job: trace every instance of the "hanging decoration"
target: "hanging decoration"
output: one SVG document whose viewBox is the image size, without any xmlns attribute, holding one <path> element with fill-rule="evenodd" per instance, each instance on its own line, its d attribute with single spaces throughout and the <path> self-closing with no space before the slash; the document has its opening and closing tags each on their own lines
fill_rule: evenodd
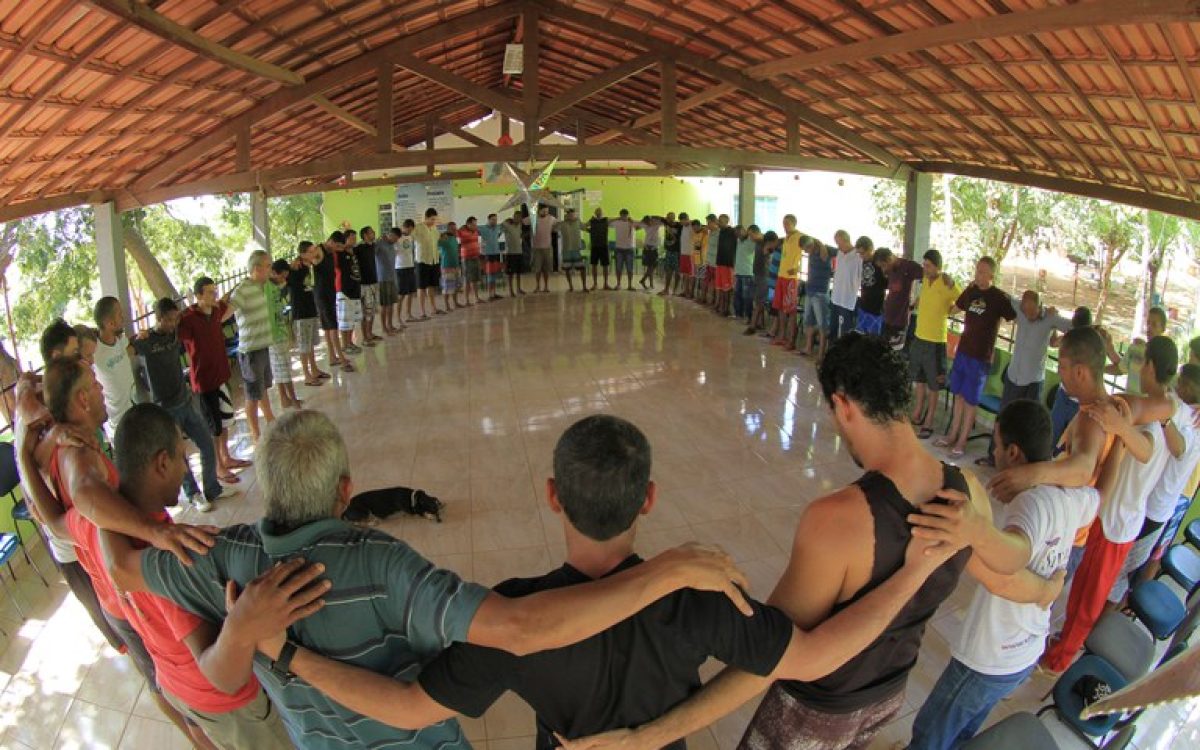
<svg viewBox="0 0 1200 750">
<path fill-rule="evenodd" d="M 561 210 L 563 206 L 556 196 L 546 188 L 558 159 L 556 156 L 549 164 L 543 167 L 531 180 L 528 175 L 509 163 L 503 164 L 517 184 L 517 192 L 506 201 L 496 212 L 502 214 L 523 204 L 527 205 L 530 211 L 530 231 L 536 231 L 537 209 L 539 204 L 557 208 Z"/>
</svg>

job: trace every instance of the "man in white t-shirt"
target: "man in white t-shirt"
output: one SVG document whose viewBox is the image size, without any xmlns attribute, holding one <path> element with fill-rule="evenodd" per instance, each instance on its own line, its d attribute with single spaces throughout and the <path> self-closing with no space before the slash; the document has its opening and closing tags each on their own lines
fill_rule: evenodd
<svg viewBox="0 0 1200 750">
<path fill-rule="evenodd" d="M 1042 484 L 1020 492 L 997 516 L 995 526 L 980 526 L 967 569 L 982 585 L 977 588 L 966 615 L 959 640 L 952 648 L 952 657 L 914 721 L 911 750 L 946 750 L 957 747 L 975 734 L 995 705 L 1019 686 L 1033 670 L 1044 649 L 1050 625 L 1049 605 L 1060 594 L 1075 532 L 1093 522 L 1101 494 L 1091 487 L 1065 488 Z M 996 420 L 993 451 L 997 468 L 1052 460 L 1051 417 L 1046 407 L 1033 400 L 1016 400 L 1004 408 Z M 994 562 L 1009 564 L 1013 559 L 1024 560 L 1024 567 L 1011 576 L 997 572 L 989 566 Z"/>
<path fill-rule="evenodd" d="M 124 413 L 136 402 L 136 389 L 131 348 L 125 337 L 125 316 L 118 299 L 108 296 L 97 300 L 92 314 L 98 330 L 98 340 L 94 356 L 93 370 L 103 389 L 104 401 L 108 418 L 104 428 L 110 442 L 116 427 Z"/>
<path fill-rule="evenodd" d="M 1193 423 L 1193 407 L 1200 402 L 1200 365 L 1189 363 L 1180 368 L 1172 398 L 1176 411 L 1165 431 L 1167 448 L 1171 453 L 1156 485 L 1148 498 L 1143 533 L 1130 552 L 1125 571 L 1135 573 L 1138 581 L 1148 580 L 1157 575 L 1160 557 L 1178 529 L 1178 522 L 1172 522 L 1182 504 L 1185 508 L 1191 500 L 1182 494 L 1200 458 L 1200 430 Z"/>
<path fill-rule="evenodd" d="M 828 340 L 832 341 L 855 328 L 858 296 L 861 285 L 863 261 L 856 249 L 857 245 L 851 245 L 849 233 L 844 230 L 839 230 L 834 234 L 837 251 L 831 288 L 831 314 L 829 323 Z M 869 238 L 861 237 L 859 243 L 870 242 Z"/>
</svg>

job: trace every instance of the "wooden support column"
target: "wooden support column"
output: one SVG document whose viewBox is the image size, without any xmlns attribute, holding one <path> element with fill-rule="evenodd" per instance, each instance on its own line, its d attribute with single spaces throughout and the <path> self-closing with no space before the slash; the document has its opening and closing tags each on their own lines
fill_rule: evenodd
<svg viewBox="0 0 1200 750">
<path fill-rule="evenodd" d="M 538 23 L 539 13 L 535 6 L 530 5 L 523 10 L 523 26 L 524 34 L 523 43 L 522 102 L 524 117 L 524 142 L 528 149 L 529 158 L 533 159 L 533 152 L 539 140 L 539 52 L 540 36 Z"/>
<path fill-rule="evenodd" d="M 250 131 L 248 126 L 238 130 L 236 134 L 236 168 L 238 172 L 248 172 L 251 168 L 251 154 Z"/>
<path fill-rule="evenodd" d="M 124 232 L 120 214 L 114 202 L 107 202 L 93 205 L 96 248 L 102 295 L 116 297 L 124 314 L 127 333 L 132 333 L 131 320 L 132 322 L 124 240 Z"/>
<path fill-rule="evenodd" d="M 662 111 L 661 132 L 661 143 L 665 146 L 675 145 L 677 141 L 677 71 L 674 59 L 668 58 L 663 60 L 661 68 L 661 87 L 660 91 Z"/>
<path fill-rule="evenodd" d="M 501 136 L 510 136 L 510 118 L 504 114 L 500 114 L 500 132 Z"/>
<path fill-rule="evenodd" d="M 425 140 L 427 152 L 431 153 L 435 150 L 436 126 L 436 115 L 430 114 L 426 119 L 426 138 Z M 435 170 L 435 166 L 431 160 L 427 167 L 427 175 L 433 176 Z"/>
<path fill-rule="evenodd" d="M 268 209 L 268 197 L 260 190 L 255 190 L 251 195 L 252 239 L 259 248 L 269 253 L 271 252 L 270 224 Z"/>
<path fill-rule="evenodd" d="M 915 260 L 921 258 L 929 248 L 932 204 L 932 174 L 913 170 L 908 175 L 906 185 L 904 240 L 903 257 Z"/>
<path fill-rule="evenodd" d="M 799 121 L 797 116 L 793 113 L 788 113 L 786 117 L 786 145 L 787 153 L 792 154 L 798 153 L 799 145 Z"/>
<path fill-rule="evenodd" d="M 576 143 L 581 146 L 585 145 L 585 140 L 586 136 L 585 127 L 583 119 L 576 119 Z M 586 169 L 586 160 L 581 160 L 579 163 L 581 168 Z"/>
<path fill-rule="evenodd" d="M 394 65 L 389 61 L 382 61 L 377 68 L 376 151 L 380 153 L 391 153 L 394 138 L 393 125 L 394 120 L 393 103 L 393 77 Z"/>
<path fill-rule="evenodd" d="M 742 170 L 739 174 L 738 215 L 735 223 L 747 227 L 755 222 L 756 172 L 752 170 Z"/>
</svg>

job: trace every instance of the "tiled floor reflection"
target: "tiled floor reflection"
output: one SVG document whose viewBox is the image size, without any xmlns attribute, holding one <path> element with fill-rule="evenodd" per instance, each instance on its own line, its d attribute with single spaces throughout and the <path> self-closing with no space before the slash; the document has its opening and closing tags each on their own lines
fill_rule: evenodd
<svg viewBox="0 0 1200 750">
<path fill-rule="evenodd" d="M 785 565 L 795 522 L 808 501 L 857 477 L 822 406 L 811 361 L 772 347 L 685 301 L 665 301 L 640 292 L 556 293 L 488 304 L 419 324 L 360 357 L 360 371 L 319 389 L 299 388 L 308 405 L 336 416 L 348 441 L 356 486 L 363 489 L 400 484 L 424 488 L 448 504 L 444 524 L 402 518 L 385 526 L 440 564 L 488 585 L 512 576 L 538 574 L 563 561 L 561 522 L 543 503 L 554 440 L 574 419 L 599 410 L 636 422 L 651 440 L 660 501 L 639 527 L 638 548 L 646 556 L 692 539 L 723 544 L 748 573 L 754 595 L 766 598 Z M 9 633 L 0 650 L 0 746 L 7 748 L 185 748 L 187 743 L 160 716 L 127 661 L 106 648 L 63 583 L 46 590 L 22 568 L 17 594 L 32 617 L 22 624 L 9 601 L 0 610 L 0 626 Z M 948 659 L 947 639 L 956 633 L 973 584 L 966 580 L 929 629 L 917 668 L 910 680 L 904 714 L 872 746 L 904 745 L 917 709 Z M 508 695 L 481 719 L 462 722 L 475 747 L 498 750 L 532 747 L 533 717 L 520 700 Z M 1200 738 L 1197 709 L 1179 704 L 1148 713 L 1135 741 L 1137 748 L 1194 746 Z M 261 507 L 252 471 L 244 475 L 242 498 L 223 502 L 204 521 L 222 524 L 255 520 Z M 733 749 L 754 707 L 748 706 L 691 739 L 693 750 Z M 1035 680 L 998 708 L 991 718 L 1038 707 L 1050 684 Z"/>
</svg>

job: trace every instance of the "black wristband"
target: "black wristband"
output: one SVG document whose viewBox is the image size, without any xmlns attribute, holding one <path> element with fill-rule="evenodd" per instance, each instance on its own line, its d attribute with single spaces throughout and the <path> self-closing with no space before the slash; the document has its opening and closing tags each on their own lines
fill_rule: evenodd
<svg viewBox="0 0 1200 750">
<path fill-rule="evenodd" d="M 294 677 L 290 670 L 290 665 L 298 647 L 293 641 L 287 640 L 281 650 L 278 658 L 271 663 L 271 672 L 280 679 L 286 681 Z"/>
</svg>

